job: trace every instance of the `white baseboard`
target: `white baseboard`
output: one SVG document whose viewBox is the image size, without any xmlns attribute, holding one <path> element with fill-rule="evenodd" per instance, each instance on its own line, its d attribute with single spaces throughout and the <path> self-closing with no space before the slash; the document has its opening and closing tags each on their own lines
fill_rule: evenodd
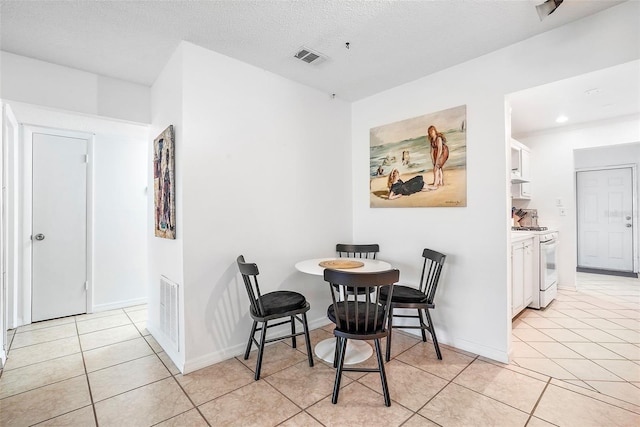
<svg viewBox="0 0 640 427">
<path fill-rule="evenodd" d="M 147 304 L 147 297 L 142 297 L 144 298 L 139 298 L 135 299 L 120 301 L 104 304 L 93 305 L 88 313 L 92 313 L 111 310 L 129 307 L 137 305 Z"/>
<path fill-rule="evenodd" d="M 208 353 L 203 355 L 186 361 L 184 365 L 183 375 L 206 367 L 243 354 L 247 344 L 244 342 L 217 351 Z M 310 330 L 318 329 L 330 323 L 330 320 L 326 317 L 320 318 L 308 321 L 308 325 Z M 251 332 L 247 329 L 247 336 Z M 273 333 L 277 333 L 276 329 Z"/>
</svg>

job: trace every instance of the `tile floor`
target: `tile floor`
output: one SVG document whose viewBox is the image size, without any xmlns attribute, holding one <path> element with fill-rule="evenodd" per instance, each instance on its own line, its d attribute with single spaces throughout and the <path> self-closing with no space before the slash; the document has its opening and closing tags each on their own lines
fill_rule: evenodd
<svg viewBox="0 0 640 427">
<path fill-rule="evenodd" d="M 431 342 L 424 343 L 411 336 L 399 333 L 394 343 L 391 362 L 386 365 L 393 405 L 384 407 L 378 374 L 345 373 L 338 405 L 332 405 L 330 399 L 334 378 L 334 369 L 320 360 L 313 369 L 308 367 L 303 345 L 295 349 L 282 341 L 266 349 L 261 381 L 253 382 L 255 352 L 247 362 L 237 357 L 186 375 L 181 375 L 145 328 L 147 307 L 141 306 L 38 323 L 10 331 L 10 357 L 0 377 L 0 425 L 99 426 L 223 426 L 227 425 L 304 426 L 438 426 L 640 426 L 640 281 L 606 276 L 580 275 L 582 285 L 577 292 L 561 291 L 557 299 L 545 311 L 525 310 L 513 323 L 513 362 L 507 366 L 443 345 L 443 361 L 437 361 Z M 331 336 L 330 326 L 311 332 L 314 343 Z M 376 364 L 373 357 L 364 364 Z"/>
</svg>

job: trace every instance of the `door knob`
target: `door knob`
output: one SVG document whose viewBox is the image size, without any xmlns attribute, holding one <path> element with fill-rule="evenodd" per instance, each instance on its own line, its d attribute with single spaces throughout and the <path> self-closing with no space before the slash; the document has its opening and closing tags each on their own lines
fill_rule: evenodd
<svg viewBox="0 0 640 427">
<path fill-rule="evenodd" d="M 624 225 L 628 228 L 632 227 L 632 224 L 629 223 Z"/>
<path fill-rule="evenodd" d="M 626 216 L 625 219 L 627 220 L 631 220 L 631 216 Z"/>
<path fill-rule="evenodd" d="M 35 238 L 35 240 L 41 241 L 45 239 L 45 235 L 40 233 L 34 236 Z"/>
</svg>

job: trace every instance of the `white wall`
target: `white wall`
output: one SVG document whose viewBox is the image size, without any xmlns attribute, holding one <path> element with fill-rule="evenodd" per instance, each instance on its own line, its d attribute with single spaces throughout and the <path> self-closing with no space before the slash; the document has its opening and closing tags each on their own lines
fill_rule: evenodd
<svg viewBox="0 0 640 427">
<path fill-rule="evenodd" d="M 508 179 L 510 157 L 505 108 L 505 94 L 636 59 L 640 54 L 640 35 L 637 23 L 640 7 L 639 2 L 628 2 L 592 16 L 443 71 L 354 103 L 352 112 L 354 240 L 379 242 L 385 258 L 401 269 L 401 282 L 415 283 L 419 276 L 421 249 L 427 247 L 446 253 L 448 257 L 434 315 L 436 328 L 443 342 L 498 360 L 507 361 L 511 323 L 508 281 L 509 274 L 508 229 L 510 210 Z M 368 180 L 369 160 L 369 128 L 459 105 L 467 105 L 467 208 L 370 209 Z"/>
<path fill-rule="evenodd" d="M 619 119 L 593 123 L 584 126 L 526 136 L 520 136 L 519 140 L 531 148 L 532 182 L 532 198 L 528 206 L 537 208 L 541 225 L 558 228 L 560 233 L 559 258 L 559 287 L 575 288 L 575 274 L 577 263 L 577 253 L 574 150 L 608 145 L 640 142 L 640 117 L 627 117 Z M 566 211 L 566 216 L 559 216 L 558 208 L 555 204 L 556 198 L 561 198 Z M 616 157 L 607 159 L 601 157 L 600 166 L 620 160 Z M 637 161 L 637 155 L 626 159 L 623 163 L 633 163 Z M 590 163 L 583 163 L 589 159 L 584 159 L 581 167 L 586 167 Z"/>
<path fill-rule="evenodd" d="M 248 261 L 257 263 L 261 271 L 261 290 L 265 292 L 281 289 L 301 291 L 311 303 L 309 321 L 316 326 L 327 324 L 326 309 L 330 302 L 328 289 L 320 277 L 309 277 L 295 270 L 294 264 L 302 259 L 334 255 L 337 241 L 351 241 L 351 160 L 349 140 L 350 111 L 347 103 L 255 67 L 184 42 L 179 49 L 183 57 L 183 75 L 172 74 L 183 87 L 182 110 L 182 133 L 177 136 L 176 149 L 180 156 L 177 168 L 182 178 L 176 189 L 183 205 L 178 208 L 178 233 L 184 240 L 184 321 L 186 357 L 184 371 L 188 372 L 243 352 L 251 326 L 248 298 L 236 265 L 236 257 L 242 253 Z M 173 58 L 166 71 L 174 70 Z M 153 109 L 161 101 L 154 98 Z"/>
<path fill-rule="evenodd" d="M 177 49 L 163 69 L 151 90 L 151 104 L 152 122 L 149 139 L 147 164 L 150 166 L 148 172 L 148 249 L 148 313 L 147 328 L 160 344 L 178 367 L 184 366 L 185 360 L 184 298 L 183 257 L 184 234 L 183 229 L 184 220 L 183 197 L 183 171 L 186 166 L 183 161 L 184 153 L 183 106 L 183 55 L 181 49 Z M 175 145 L 175 164 L 176 240 L 155 237 L 154 232 L 155 225 L 154 204 L 154 183 L 152 166 L 153 158 L 153 140 L 170 125 L 174 125 Z M 160 331 L 160 279 L 162 275 L 179 285 L 179 342 L 177 350 L 172 347 L 169 341 Z"/>
<path fill-rule="evenodd" d="M 26 123 L 48 128 L 94 134 L 93 181 L 93 212 L 92 297 L 88 309 L 98 311 L 138 304 L 146 302 L 147 271 L 147 243 L 146 238 L 147 220 L 145 187 L 146 183 L 148 126 L 71 113 L 11 101 L 11 106 L 19 123 Z M 17 226 L 23 234 L 20 241 L 28 245 L 30 232 L 29 221 L 27 217 L 24 224 Z M 19 279 L 23 286 L 29 286 L 30 278 L 27 274 Z M 20 207 L 29 202 L 20 193 L 17 202 Z M 30 314 L 22 312 L 19 316 L 28 321 Z M 22 309 L 29 304 L 24 302 L 18 307 Z M 22 271 L 29 270 L 29 266 L 23 266 Z M 22 208 L 18 215 L 24 216 Z"/>
<path fill-rule="evenodd" d="M 38 60 L 6 52 L 0 50 L 0 95 L 3 99 L 17 101 L 65 110 L 144 123 L 150 123 L 150 88 L 148 87 Z"/>
</svg>

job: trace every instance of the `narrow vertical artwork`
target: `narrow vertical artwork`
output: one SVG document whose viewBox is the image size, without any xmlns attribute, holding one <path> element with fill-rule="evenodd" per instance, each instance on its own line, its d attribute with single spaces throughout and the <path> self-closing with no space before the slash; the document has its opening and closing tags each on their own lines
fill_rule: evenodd
<svg viewBox="0 0 640 427">
<path fill-rule="evenodd" d="M 370 208 L 392 207 L 465 207 L 467 203 L 466 188 L 466 105 L 448 109 L 384 125 L 370 129 L 370 164 L 369 172 L 370 194 Z"/>
<path fill-rule="evenodd" d="M 171 124 L 154 140 L 154 162 L 153 166 L 154 174 L 154 202 L 155 224 L 155 236 L 170 239 L 176 239 L 175 212 L 175 147 L 173 127 Z"/>
</svg>

